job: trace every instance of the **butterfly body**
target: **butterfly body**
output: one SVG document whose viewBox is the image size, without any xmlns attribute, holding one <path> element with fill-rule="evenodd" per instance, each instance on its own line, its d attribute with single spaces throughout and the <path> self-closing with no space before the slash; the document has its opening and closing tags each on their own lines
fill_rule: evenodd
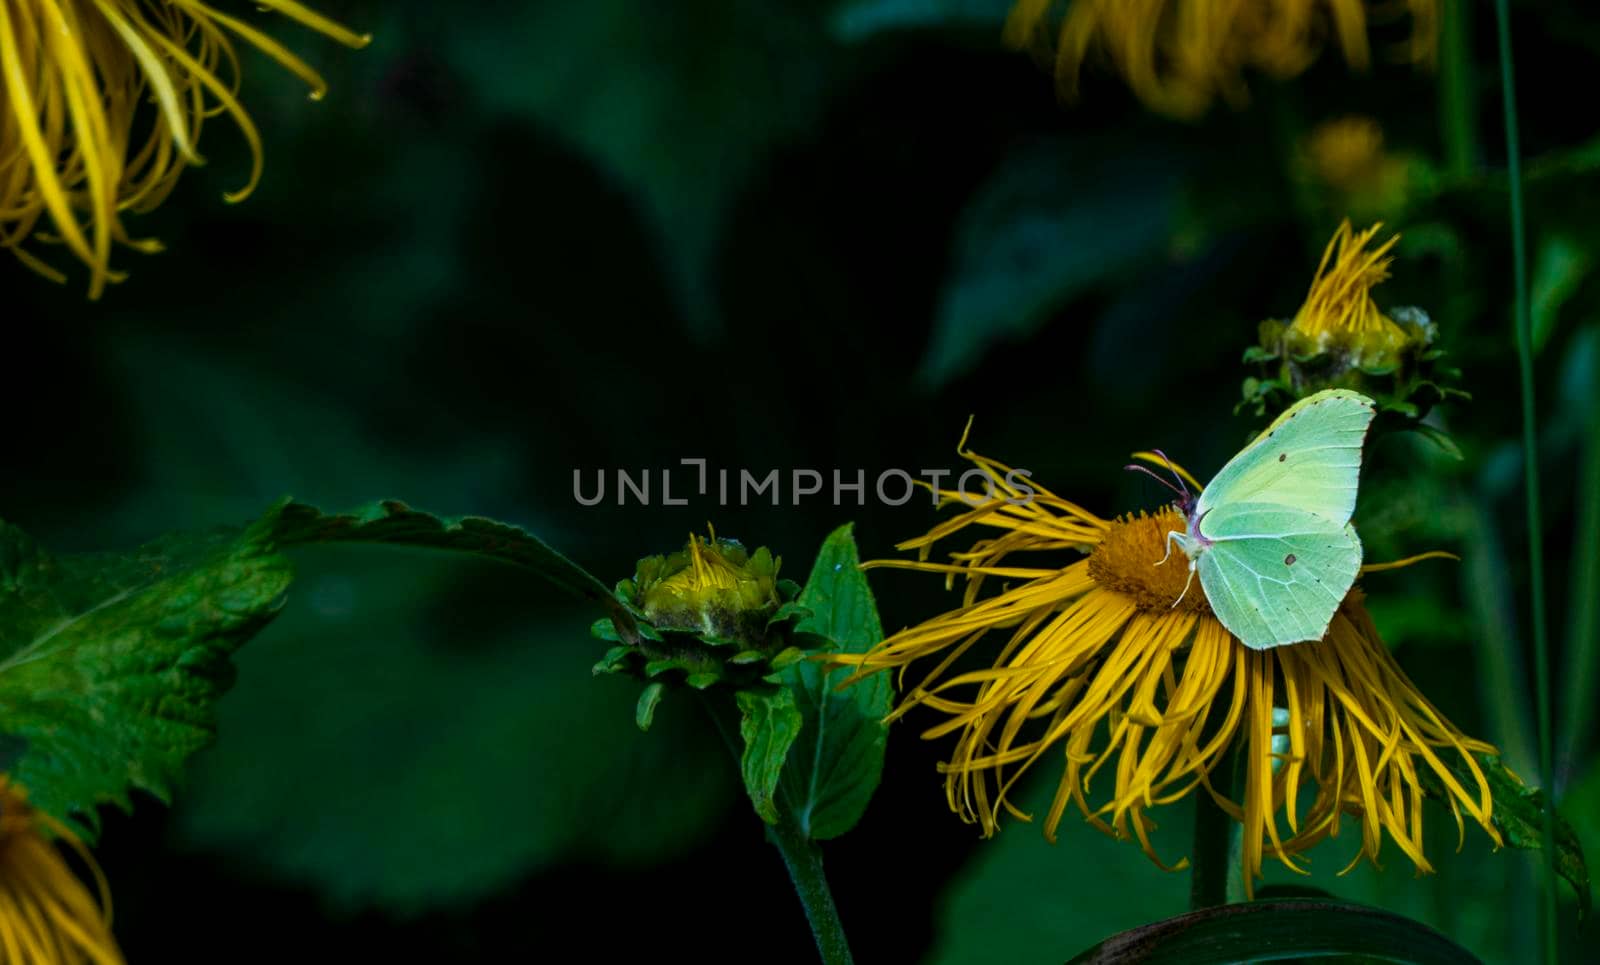
<svg viewBox="0 0 1600 965">
<path fill-rule="evenodd" d="M 1257 650 L 1321 638 L 1359 571 L 1363 547 L 1349 519 L 1354 512 L 1363 443 L 1375 413 L 1373 401 L 1353 391 L 1332 388 L 1297 402 L 1222 468 L 1196 500 L 1188 496 L 1178 505 L 1186 520 L 1186 530 L 1168 532 L 1168 543 L 1182 550 L 1219 621 L 1245 645 Z"/>
</svg>

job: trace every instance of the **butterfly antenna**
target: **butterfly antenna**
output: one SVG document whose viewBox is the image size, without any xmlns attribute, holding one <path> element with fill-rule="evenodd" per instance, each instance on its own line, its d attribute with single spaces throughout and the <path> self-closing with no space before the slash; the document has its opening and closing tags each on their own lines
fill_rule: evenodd
<svg viewBox="0 0 1600 965">
<path fill-rule="evenodd" d="M 1178 484 L 1176 489 L 1180 494 L 1181 503 L 1186 514 L 1194 503 L 1193 496 L 1188 489 L 1185 481 L 1166 454 L 1161 449 L 1154 449 L 1153 452 L 1161 458 L 1166 467 Z"/>
<path fill-rule="evenodd" d="M 1140 472 L 1152 478 L 1176 494 L 1183 500 L 1188 501 L 1189 495 L 1186 489 L 1181 489 L 1144 466 L 1135 464 L 1130 464 L 1123 467 L 1127 470 Z"/>
</svg>

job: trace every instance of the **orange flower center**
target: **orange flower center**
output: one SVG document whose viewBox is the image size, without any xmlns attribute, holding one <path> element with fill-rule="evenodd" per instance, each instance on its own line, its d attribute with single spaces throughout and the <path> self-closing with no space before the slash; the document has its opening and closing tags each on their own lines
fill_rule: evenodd
<svg viewBox="0 0 1600 965">
<path fill-rule="evenodd" d="M 1141 609 L 1166 612 L 1176 609 L 1211 614 L 1210 607 L 1196 577 L 1190 584 L 1189 559 L 1174 545 L 1171 556 L 1167 556 L 1166 540 L 1168 532 L 1185 530 L 1186 524 L 1182 515 L 1169 506 L 1149 516 L 1143 513 L 1126 515 L 1115 519 L 1088 560 L 1089 574 L 1100 586 L 1131 598 Z"/>
</svg>

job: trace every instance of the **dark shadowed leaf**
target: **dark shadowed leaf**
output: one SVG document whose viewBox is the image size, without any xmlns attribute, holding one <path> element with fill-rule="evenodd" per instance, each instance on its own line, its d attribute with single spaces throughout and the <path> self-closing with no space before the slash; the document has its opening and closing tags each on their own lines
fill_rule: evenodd
<svg viewBox="0 0 1600 965">
<path fill-rule="evenodd" d="M 179 845 L 222 855 L 316 892 L 349 909 L 378 905 L 403 911 L 464 904 L 556 863 L 647 864 L 694 847 L 725 815 L 732 799 L 725 752 L 693 700 L 667 699 L 655 708 L 649 733 L 641 734 L 634 723 L 639 687 L 633 680 L 590 675 L 601 646 L 585 633 L 589 614 L 579 605 L 545 605 L 530 613 L 515 571 L 479 560 L 378 547 L 333 545 L 297 555 L 297 587 L 281 619 L 240 656 L 238 686 L 219 707 L 223 739 L 199 757 L 172 816 Z"/>
<path fill-rule="evenodd" d="M 1477 760 L 1488 780 L 1493 800 L 1492 820 L 1510 845 L 1521 849 L 1538 850 L 1542 847 L 1542 815 L 1548 801 L 1542 790 L 1529 787 L 1521 781 L 1495 756 L 1478 754 Z M 1572 826 L 1558 813 L 1555 822 L 1556 870 L 1575 889 L 1581 914 L 1588 915 L 1591 899 L 1590 878 L 1582 846 Z M 1446 761 L 1459 780 L 1470 787 L 1474 779 L 1458 755 L 1445 755 Z"/>
<path fill-rule="evenodd" d="M 850 0 L 837 7 L 830 26 L 834 35 L 847 42 L 859 42 L 891 31 L 951 29 L 988 31 L 998 46 L 1002 27 L 1013 4 L 1012 0 Z"/>
<path fill-rule="evenodd" d="M 1177 199 L 1178 176 L 1160 145 L 1133 140 L 1099 141 L 1083 138 L 1053 138 L 1016 150 L 993 174 L 964 212 L 929 346 L 918 378 L 935 387 L 972 369 L 997 342 L 1021 340 L 1031 334 L 1068 301 L 1158 255 L 1171 234 Z"/>
<path fill-rule="evenodd" d="M 1118 934 L 1071 959 L 1073 965 L 1211 965 L 1245 961 L 1300 960 L 1413 963 L 1417 965 L 1452 965 L 1478 962 L 1475 957 L 1431 928 L 1394 914 L 1353 904 L 1313 899 L 1288 899 L 1228 905 L 1182 915 Z"/>
</svg>

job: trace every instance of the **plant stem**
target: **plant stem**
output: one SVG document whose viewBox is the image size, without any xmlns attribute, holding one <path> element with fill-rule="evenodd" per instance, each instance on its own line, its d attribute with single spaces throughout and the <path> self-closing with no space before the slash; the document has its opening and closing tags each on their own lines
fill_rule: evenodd
<svg viewBox="0 0 1600 965">
<path fill-rule="evenodd" d="M 767 825 L 767 836 L 780 853 L 812 930 L 823 965 L 852 965 L 853 959 L 824 871 L 820 849 L 809 838 L 794 819 L 790 808 L 780 799 L 778 825 Z M 724 694 L 701 694 L 702 702 L 732 756 L 737 772 L 741 757 L 741 744 L 738 734 L 737 713 L 730 700 Z"/>
<path fill-rule="evenodd" d="M 1472 56 L 1472 24 L 1469 4 L 1464 0 L 1445 0 L 1442 11 L 1440 77 L 1440 118 L 1447 170 L 1456 177 L 1468 175 L 1478 163 L 1478 144 L 1474 67 Z"/>
<path fill-rule="evenodd" d="M 779 824 L 768 827 L 768 836 L 781 854 L 811 926 L 821 960 L 826 965 L 851 965 L 852 955 L 824 871 L 820 849 L 804 834 L 788 809 L 781 809 Z"/>
<path fill-rule="evenodd" d="M 1217 805 L 1203 787 L 1195 791 L 1194 839 L 1191 849 L 1192 872 L 1190 902 L 1191 911 L 1222 905 L 1229 902 L 1228 886 L 1231 872 L 1238 860 L 1235 846 L 1240 828 L 1237 822 Z M 1211 784 L 1228 794 L 1234 786 L 1235 753 L 1226 753 L 1210 775 Z"/>
<path fill-rule="evenodd" d="M 1554 964 L 1557 954 L 1555 844 L 1549 661 L 1546 619 L 1539 472 L 1530 307 L 1526 273 L 1526 244 L 1518 126 L 1508 0 L 1495 0 L 1498 34 L 1510 202 L 1515 292 L 1515 329 L 1521 389 L 1523 443 L 1534 649 L 1540 778 L 1548 803 L 1542 814 L 1543 903 L 1541 909 L 1544 960 Z"/>
</svg>

